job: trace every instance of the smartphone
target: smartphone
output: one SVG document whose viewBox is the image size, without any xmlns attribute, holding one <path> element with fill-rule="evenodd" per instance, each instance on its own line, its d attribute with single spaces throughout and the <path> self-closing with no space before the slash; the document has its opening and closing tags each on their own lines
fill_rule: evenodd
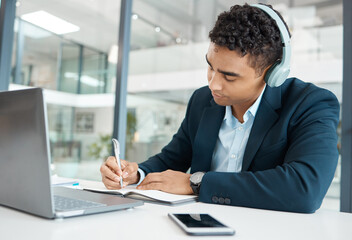
<svg viewBox="0 0 352 240">
<path fill-rule="evenodd" d="M 227 226 L 223 224 L 208 214 L 183 214 L 169 213 L 168 216 L 188 234 L 191 235 L 234 235 L 235 231 Z"/>
</svg>

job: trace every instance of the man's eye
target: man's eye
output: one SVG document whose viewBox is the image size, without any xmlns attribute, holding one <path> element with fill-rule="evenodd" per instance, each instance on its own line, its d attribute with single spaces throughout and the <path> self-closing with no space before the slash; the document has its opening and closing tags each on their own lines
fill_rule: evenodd
<svg viewBox="0 0 352 240">
<path fill-rule="evenodd" d="M 225 77 L 225 80 L 229 82 L 232 82 L 236 80 L 236 78 L 231 78 Z"/>
</svg>

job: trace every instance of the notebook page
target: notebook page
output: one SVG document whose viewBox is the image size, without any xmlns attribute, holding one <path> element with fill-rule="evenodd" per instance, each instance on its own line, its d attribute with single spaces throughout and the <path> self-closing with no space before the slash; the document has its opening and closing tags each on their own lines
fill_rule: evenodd
<svg viewBox="0 0 352 240">
<path fill-rule="evenodd" d="M 167 193 L 161 191 L 155 190 L 140 190 L 136 189 L 136 185 L 130 185 L 122 189 L 118 190 L 108 190 L 102 182 L 90 181 L 86 181 L 81 184 L 81 187 L 84 189 L 101 192 L 112 193 L 119 193 L 124 195 L 128 195 L 128 193 L 134 193 L 151 198 L 157 200 L 165 202 L 170 202 L 170 203 L 174 202 L 185 201 L 193 199 L 196 199 L 197 195 L 182 195 Z"/>
</svg>

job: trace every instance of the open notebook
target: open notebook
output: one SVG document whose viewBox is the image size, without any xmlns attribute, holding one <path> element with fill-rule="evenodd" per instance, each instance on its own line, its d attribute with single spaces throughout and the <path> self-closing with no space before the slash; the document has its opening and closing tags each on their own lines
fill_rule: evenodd
<svg viewBox="0 0 352 240">
<path fill-rule="evenodd" d="M 131 185 L 119 190 L 108 190 L 102 182 L 89 181 L 85 181 L 80 183 L 81 187 L 85 190 L 92 191 L 119 195 L 130 198 L 152 202 L 163 204 L 167 204 L 171 205 L 192 202 L 196 201 L 197 197 L 196 195 L 181 195 L 166 193 L 161 191 L 155 190 L 140 190 L 136 189 L 136 185 Z"/>
</svg>

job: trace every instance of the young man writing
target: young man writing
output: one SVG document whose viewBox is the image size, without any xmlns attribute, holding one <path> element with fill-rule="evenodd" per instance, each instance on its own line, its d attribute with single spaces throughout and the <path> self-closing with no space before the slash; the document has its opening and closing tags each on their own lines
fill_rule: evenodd
<svg viewBox="0 0 352 240">
<path fill-rule="evenodd" d="M 209 86 L 196 90 L 190 99 L 185 118 L 170 143 L 158 154 L 139 164 L 122 160 L 122 170 L 117 166 L 115 157 L 109 157 L 101 166 L 102 180 L 108 189 L 120 189 L 119 181 L 122 176 L 125 185 L 141 182 L 138 189 L 154 189 L 177 194 L 199 194 L 199 200 L 203 202 L 297 212 L 313 212 L 319 208 L 334 175 L 338 157 L 336 130 L 339 118 L 339 104 L 335 96 L 330 92 L 294 78 L 288 79 L 277 88 L 269 84 L 271 68 L 288 57 L 283 49 L 282 30 L 274 19 L 259 7 L 246 5 L 242 6 L 235 5 L 227 12 L 220 14 L 216 23 L 209 35 L 211 41 L 206 57 L 208 64 L 208 78 Z M 191 174 L 184 173 L 191 167 Z"/>
</svg>

